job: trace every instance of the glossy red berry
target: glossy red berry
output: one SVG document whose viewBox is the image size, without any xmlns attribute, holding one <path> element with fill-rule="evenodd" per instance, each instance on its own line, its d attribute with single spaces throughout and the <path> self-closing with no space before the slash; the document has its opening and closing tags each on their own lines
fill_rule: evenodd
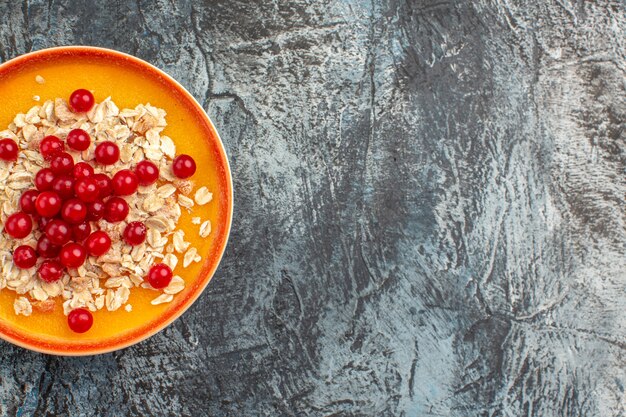
<svg viewBox="0 0 626 417">
<path fill-rule="evenodd" d="M 64 221 L 59 219 L 54 219 L 49 222 L 46 226 L 44 230 L 45 235 L 46 235 L 52 244 L 59 245 L 63 245 L 68 242 L 69 242 L 72 237 L 72 231 L 70 225 Z"/>
<path fill-rule="evenodd" d="M 27 269 L 32 267 L 36 264 L 37 258 L 37 254 L 35 250 L 31 246 L 25 245 L 21 245 L 16 248 L 13 253 L 13 261 L 15 265 L 19 268 L 23 269 Z"/>
<path fill-rule="evenodd" d="M 69 153 L 65 152 L 59 152 L 51 158 L 50 163 L 50 169 L 56 174 L 72 174 L 74 165 L 74 161 L 72 157 Z"/>
<path fill-rule="evenodd" d="M 74 165 L 73 171 L 73 175 L 74 179 L 78 179 L 91 176 L 94 175 L 94 170 L 92 166 L 85 162 L 79 162 Z"/>
<path fill-rule="evenodd" d="M 89 148 L 91 141 L 89 134 L 85 131 L 81 129 L 74 129 L 69 132 L 67 136 L 66 141 L 69 147 L 77 151 L 83 151 Z"/>
<path fill-rule="evenodd" d="M 69 102 L 70 106 L 74 112 L 86 112 L 90 110 L 93 106 L 95 102 L 93 94 L 89 91 L 85 89 L 76 89 L 70 96 Z"/>
<path fill-rule="evenodd" d="M 35 201 L 35 207 L 38 214 L 43 217 L 53 217 L 58 214 L 61 209 L 62 204 L 62 200 L 58 194 L 52 191 L 45 191 L 40 193 L 37 197 Z"/>
<path fill-rule="evenodd" d="M 139 245 L 143 243 L 146 239 L 147 228 L 143 222 L 135 221 L 129 223 L 125 228 L 123 233 L 123 237 L 126 243 L 133 246 Z"/>
<path fill-rule="evenodd" d="M 64 203 L 61 211 L 61 215 L 63 219 L 67 222 L 71 224 L 78 224 L 82 223 L 85 219 L 87 215 L 87 205 L 82 201 L 76 198 L 68 200 Z"/>
<path fill-rule="evenodd" d="M 18 156 L 18 145 L 14 140 L 9 138 L 5 138 L 0 140 L 0 159 L 7 161 L 16 161 Z"/>
<path fill-rule="evenodd" d="M 91 313 L 88 309 L 83 308 L 79 308 L 71 311 L 68 315 L 68 325 L 73 332 L 80 333 L 85 333 L 92 327 L 93 323 L 93 317 Z"/>
<path fill-rule="evenodd" d="M 42 168 L 44 169 L 39 170 L 35 176 L 34 183 L 37 190 L 42 191 L 47 191 L 52 189 L 53 183 L 56 176 L 51 169 L 47 168 Z"/>
<path fill-rule="evenodd" d="M 44 158 L 44 159 L 49 160 L 56 154 L 64 151 L 65 149 L 64 143 L 56 136 L 47 136 L 42 139 L 39 146 L 40 152 Z"/>
<path fill-rule="evenodd" d="M 53 244 L 48 237 L 44 233 L 39 239 L 36 246 L 36 250 L 39 255 L 44 258 L 53 258 L 58 256 L 62 246 Z"/>
<path fill-rule="evenodd" d="M 81 200 L 85 202 L 92 202 L 99 198 L 100 193 L 100 189 L 98 186 L 98 181 L 93 177 L 86 177 L 77 180 L 75 184 L 74 190 L 77 197 Z"/>
<path fill-rule="evenodd" d="M 109 222 L 112 223 L 121 221 L 125 219 L 129 212 L 129 207 L 127 202 L 123 199 L 119 197 L 111 197 L 105 204 L 105 208 L 104 219 Z"/>
<path fill-rule="evenodd" d="M 58 194 L 62 199 L 66 199 L 70 198 L 74 196 L 74 180 L 71 176 L 66 174 L 62 174 L 54 180 L 52 186 L 52 190 Z"/>
<path fill-rule="evenodd" d="M 106 141 L 97 145 L 95 151 L 95 158 L 98 163 L 105 165 L 110 165 L 116 163 L 119 159 L 120 151 L 118 146 L 114 143 L 110 141 Z"/>
<path fill-rule="evenodd" d="M 148 275 L 148 281 L 153 288 L 159 289 L 167 287 L 171 281 L 173 275 L 172 271 L 168 265 L 161 263 L 157 263 L 150 268 Z"/>
<path fill-rule="evenodd" d="M 172 166 L 172 171 L 176 177 L 183 179 L 189 178 L 195 173 L 196 169 L 196 164 L 194 160 L 191 156 L 185 154 L 181 154 L 174 159 Z"/>
<path fill-rule="evenodd" d="M 79 244 L 71 242 L 68 243 L 61 249 L 59 257 L 61 264 L 68 268 L 77 268 L 83 264 L 87 256 L 87 252 L 85 248 Z"/>
<path fill-rule="evenodd" d="M 138 186 L 138 178 L 136 174 L 132 171 L 128 169 L 124 169 L 119 171 L 114 175 L 112 180 L 113 190 L 116 195 L 125 196 L 133 194 L 137 190 Z"/>
<path fill-rule="evenodd" d="M 100 256 L 106 253 L 110 249 L 111 245 L 111 239 L 105 232 L 101 231 L 96 231 L 91 234 L 86 240 L 85 245 L 89 254 L 93 256 Z"/>
<path fill-rule="evenodd" d="M 6 221 L 4 227 L 5 231 L 12 237 L 19 239 L 23 238 L 29 235 L 32 229 L 32 221 L 29 215 L 22 212 L 18 212 L 9 216 Z"/>
<path fill-rule="evenodd" d="M 42 217 L 37 214 L 32 215 L 37 222 L 40 230 L 44 230 L 46 225 L 55 218 L 47 217 Z"/>
<path fill-rule="evenodd" d="M 35 207 L 35 201 L 39 193 L 38 191 L 31 189 L 22 193 L 20 197 L 20 207 L 23 212 L 27 214 L 33 214 L 36 212 Z"/>
<path fill-rule="evenodd" d="M 59 262 L 52 260 L 48 260 L 43 262 L 40 266 L 38 270 L 39 277 L 46 282 L 53 282 L 57 281 L 62 277 L 64 268 Z"/>
<path fill-rule="evenodd" d="M 87 220 L 91 221 L 95 221 L 101 219 L 104 215 L 105 210 L 105 206 L 104 202 L 100 199 L 87 204 Z"/>
<path fill-rule="evenodd" d="M 72 226 L 72 237 L 75 242 L 82 242 L 90 236 L 91 232 L 91 227 L 88 221 L 78 224 Z"/>
<path fill-rule="evenodd" d="M 99 198 L 105 198 L 113 194 L 112 182 L 110 178 L 105 174 L 99 173 L 101 174 L 94 174 L 93 177 L 97 182 L 99 189 Z"/>
<path fill-rule="evenodd" d="M 139 180 L 139 184 L 143 186 L 151 185 L 157 181 L 159 177 L 159 170 L 157 166 L 152 161 L 143 160 L 136 165 L 135 172 Z"/>
</svg>

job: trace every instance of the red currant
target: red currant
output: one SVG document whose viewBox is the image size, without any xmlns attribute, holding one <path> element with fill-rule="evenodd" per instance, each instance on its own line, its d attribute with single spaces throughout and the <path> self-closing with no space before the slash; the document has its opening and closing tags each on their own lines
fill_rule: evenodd
<svg viewBox="0 0 626 417">
<path fill-rule="evenodd" d="M 74 242 L 81 242 L 88 238 L 91 233 L 91 225 L 87 222 L 81 222 L 83 223 L 76 224 L 72 226 L 72 239 L 74 239 Z"/>
<path fill-rule="evenodd" d="M 138 178 L 136 174 L 132 171 L 128 169 L 124 169 L 119 171 L 113 176 L 112 183 L 114 192 L 116 195 L 125 196 L 133 194 L 137 190 L 138 184 Z"/>
<path fill-rule="evenodd" d="M 35 176 L 34 183 L 37 190 L 42 191 L 47 191 L 52 189 L 53 183 L 56 177 L 52 170 L 48 168 L 44 168 L 39 170 Z"/>
<path fill-rule="evenodd" d="M 61 211 L 61 215 L 63 219 L 67 222 L 71 224 L 77 224 L 82 223 L 85 219 L 87 215 L 87 205 L 82 201 L 76 198 L 68 200 L 64 203 Z"/>
<path fill-rule="evenodd" d="M 68 325 L 71 330 L 77 333 L 84 333 L 88 331 L 93 325 L 93 317 L 90 311 L 84 308 L 79 308 L 71 311 L 68 315 Z"/>
<path fill-rule="evenodd" d="M 77 268 L 83 264 L 87 256 L 87 252 L 85 248 L 79 244 L 71 242 L 67 244 L 61 249 L 59 257 L 61 264 L 68 268 Z"/>
<path fill-rule="evenodd" d="M 145 186 L 150 185 L 156 182 L 159 176 L 159 170 L 157 166 L 151 161 L 143 160 L 136 165 L 135 172 L 139 181 L 139 185 Z"/>
<path fill-rule="evenodd" d="M 130 245 L 134 246 L 142 244 L 146 238 L 147 229 L 144 223 L 139 221 L 135 221 L 129 223 L 125 228 L 123 233 L 123 237 L 126 242 Z"/>
<path fill-rule="evenodd" d="M 69 132 L 67 136 L 66 141 L 69 147 L 77 151 L 83 151 L 88 149 L 91 142 L 91 138 L 87 132 L 81 129 L 74 129 Z"/>
<path fill-rule="evenodd" d="M 111 245 L 111 239 L 105 232 L 101 231 L 96 231 L 91 234 L 86 240 L 85 245 L 89 254 L 96 257 L 100 256 L 104 254 L 110 249 Z"/>
<path fill-rule="evenodd" d="M 37 197 L 35 201 L 35 207 L 38 214 L 43 217 L 53 217 L 59 213 L 62 204 L 62 200 L 58 194 L 52 191 L 45 191 L 40 193 Z"/>
<path fill-rule="evenodd" d="M 15 238 L 20 239 L 26 237 L 31 232 L 32 228 L 32 221 L 29 215 L 22 212 L 18 212 L 9 216 L 6 221 L 4 226 L 6 233 Z"/>
<path fill-rule="evenodd" d="M 85 89 L 76 89 L 70 96 L 69 103 L 74 112 L 87 112 L 93 107 L 95 102 L 93 94 L 89 91 Z"/>
<path fill-rule="evenodd" d="M 69 153 L 65 152 L 60 152 L 53 156 L 50 162 L 50 169 L 56 174 L 71 174 L 73 170 L 74 165 L 74 161 L 72 157 Z"/>
<path fill-rule="evenodd" d="M 66 199 L 70 198 L 74 196 L 74 179 L 68 175 L 64 174 L 54 179 L 52 186 L 52 190 L 58 194 L 62 199 Z"/>
<path fill-rule="evenodd" d="M 94 170 L 92 166 L 85 162 L 79 162 L 74 165 L 73 172 L 73 177 L 76 179 L 87 177 L 94 175 Z"/>
<path fill-rule="evenodd" d="M 95 201 L 87 204 L 87 220 L 91 221 L 95 221 L 100 219 L 104 216 L 105 210 L 105 206 L 104 202 L 100 199 Z"/>
<path fill-rule="evenodd" d="M 68 242 L 69 242 L 72 236 L 72 231 L 69 225 L 65 221 L 57 219 L 53 219 L 46 226 L 44 230 L 45 234 L 52 243 L 56 245 L 63 245 Z"/>
<path fill-rule="evenodd" d="M 98 181 L 93 177 L 86 177 L 77 180 L 75 184 L 75 190 L 76 196 L 80 199 L 85 202 L 92 202 L 99 198 L 100 190 L 98 186 Z"/>
<path fill-rule="evenodd" d="M 177 156 L 173 161 L 172 168 L 173 173 L 177 177 L 183 179 L 191 177 L 196 171 L 196 164 L 194 160 L 191 156 L 184 154 Z"/>
<path fill-rule="evenodd" d="M 72 237 L 75 242 L 81 242 L 88 238 L 91 232 L 91 227 L 88 221 L 72 226 Z"/>
<path fill-rule="evenodd" d="M 168 265 L 161 263 L 157 263 L 150 268 L 148 275 L 148 281 L 153 288 L 158 289 L 164 288 L 168 286 L 171 281 L 173 275 L 172 271 Z"/>
<path fill-rule="evenodd" d="M 127 202 L 123 199 L 119 197 L 111 197 L 105 204 L 105 211 L 104 216 L 105 220 L 111 223 L 117 222 L 121 221 L 125 219 L 129 212 L 129 207 Z"/>
<path fill-rule="evenodd" d="M 46 282 L 53 282 L 57 281 L 62 277 L 63 273 L 63 266 L 59 262 L 52 260 L 48 260 L 43 262 L 40 266 L 38 270 L 39 277 Z"/>
<path fill-rule="evenodd" d="M 13 257 L 13 261 L 15 265 L 19 268 L 23 269 L 27 269 L 32 267 L 36 264 L 37 258 L 37 254 L 35 250 L 31 246 L 25 245 L 21 245 L 14 250 Z"/>
<path fill-rule="evenodd" d="M 44 158 L 44 159 L 49 160 L 56 154 L 65 150 L 64 144 L 58 137 L 54 136 L 47 136 L 42 139 L 39 146 L 40 152 Z"/>
<path fill-rule="evenodd" d="M 57 257 L 61 249 L 61 246 L 53 244 L 48 237 L 44 233 L 39 239 L 36 246 L 37 253 L 44 258 L 52 258 Z"/>
<path fill-rule="evenodd" d="M 114 143 L 110 141 L 106 141 L 97 145 L 95 151 L 95 158 L 98 163 L 105 165 L 111 165 L 119 160 L 120 151 L 118 146 Z"/>
<path fill-rule="evenodd" d="M 42 217 L 37 214 L 32 215 L 37 222 L 40 230 L 44 230 L 46 225 L 52 220 L 55 218 L 46 217 Z"/>
<path fill-rule="evenodd" d="M 33 214 L 36 212 L 35 207 L 35 201 L 39 193 L 35 190 L 31 189 L 26 191 L 21 195 L 20 200 L 20 207 L 23 212 L 29 214 Z"/>
<path fill-rule="evenodd" d="M 16 161 L 18 156 L 18 145 L 14 140 L 9 138 L 5 138 L 0 140 L 0 159 L 7 161 Z"/>
<path fill-rule="evenodd" d="M 100 198 L 104 198 L 109 196 L 113 194 L 112 182 L 110 178 L 105 174 L 94 174 L 93 177 L 97 182 L 99 189 L 99 194 Z"/>
</svg>

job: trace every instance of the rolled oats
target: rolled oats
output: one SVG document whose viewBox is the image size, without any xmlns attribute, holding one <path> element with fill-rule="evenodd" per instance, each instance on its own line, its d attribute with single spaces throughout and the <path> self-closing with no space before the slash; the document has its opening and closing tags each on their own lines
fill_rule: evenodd
<svg viewBox="0 0 626 417">
<path fill-rule="evenodd" d="M 20 297 L 14 300 L 14 310 L 16 315 L 20 315 L 21 314 L 25 316 L 30 316 L 32 313 L 32 306 L 28 298 L 24 297 Z"/>
<path fill-rule="evenodd" d="M 57 118 L 62 122 L 66 122 L 70 121 L 75 120 L 75 115 L 69 108 L 67 104 L 64 100 L 57 98 L 54 102 L 54 113 Z"/>
<path fill-rule="evenodd" d="M 169 197 L 175 193 L 177 189 L 174 185 L 170 184 L 165 184 L 157 189 L 157 194 L 160 198 L 165 199 Z"/>
<path fill-rule="evenodd" d="M 190 180 L 175 179 L 174 184 L 181 193 L 186 196 L 190 194 L 193 189 L 193 182 Z"/>
<path fill-rule="evenodd" d="M 208 219 L 207 221 L 203 222 L 201 226 L 200 225 L 199 233 L 200 237 L 205 238 L 210 234 L 211 230 L 211 223 Z"/>
<path fill-rule="evenodd" d="M 53 300 L 47 299 L 49 300 L 39 301 L 32 303 L 33 309 L 38 311 L 42 313 L 50 313 L 54 310 L 55 306 L 55 302 Z"/>
<path fill-rule="evenodd" d="M 203 186 L 196 191 L 195 196 L 195 202 L 199 205 L 204 205 L 212 201 L 213 196 L 211 192 L 209 192 L 207 187 Z"/>
<path fill-rule="evenodd" d="M 167 254 L 163 257 L 162 262 L 163 263 L 170 267 L 170 269 L 174 270 L 178 263 L 178 259 L 177 256 L 172 253 L 168 253 L 170 254 Z"/>
<path fill-rule="evenodd" d="M 176 148 L 174 143 L 172 139 L 166 136 L 161 136 L 160 139 L 160 149 L 165 155 L 171 159 L 175 157 L 176 152 Z"/>
<path fill-rule="evenodd" d="M 157 305 L 171 302 L 173 299 L 173 295 L 171 294 L 164 293 L 152 300 L 151 303 L 153 305 Z"/>
<path fill-rule="evenodd" d="M 178 197 L 178 203 L 183 207 L 190 209 L 194 206 L 194 201 L 191 199 L 182 194 L 179 194 Z"/>
<path fill-rule="evenodd" d="M 195 262 L 195 258 L 197 254 L 197 249 L 193 247 L 190 247 L 184 255 L 183 262 L 183 267 L 186 268 L 193 262 Z"/>
<path fill-rule="evenodd" d="M 182 253 L 186 251 L 190 245 L 190 243 L 185 241 L 184 238 L 184 231 L 182 230 L 177 230 L 177 231 L 173 233 L 172 237 L 174 249 L 177 253 Z"/>
<path fill-rule="evenodd" d="M 176 294 L 180 292 L 184 289 L 185 285 L 185 283 L 183 279 L 179 276 L 174 276 L 171 281 L 169 285 L 163 290 L 165 294 Z"/>
<path fill-rule="evenodd" d="M 147 232 L 147 237 L 146 242 L 153 248 L 157 248 L 162 247 L 166 245 L 168 241 L 167 237 L 163 237 L 160 232 L 160 231 L 155 228 L 149 228 Z"/>
<path fill-rule="evenodd" d="M 161 216 L 150 217 L 146 222 L 146 227 L 152 228 L 162 233 L 168 230 L 168 224 L 166 219 L 165 219 Z"/>
<path fill-rule="evenodd" d="M 189 197 L 194 187 L 193 181 L 177 179 L 171 172 L 171 161 L 176 155 L 176 146 L 171 138 L 161 134 L 166 125 L 166 112 L 148 104 L 120 110 L 109 97 L 96 105 L 87 113 L 74 113 L 63 99 L 47 100 L 14 117 L 7 130 L 0 132 L 0 136 L 14 139 L 21 150 L 19 160 L 11 165 L 0 164 L 0 219 L 3 223 L 9 215 L 19 210 L 19 198 L 24 190 L 33 187 L 34 176 L 46 163 L 39 151 L 39 143 L 45 135 L 55 135 L 64 139 L 71 129 L 81 128 L 91 135 L 94 145 L 82 152 L 67 150 L 77 160 L 93 160 L 95 144 L 106 140 L 116 142 L 120 149 L 120 160 L 114 165 L 97 167 L 96 171 L 111 175 L 121 169 L 132 168 L 140 161 L 146 159 L 153 160 L 160 170 L 160 183 L 140 187 L 136 194 L 125 198 L 131 209 L 126 221 L 111 224 L 103 220 L 92 223 L 94 228 L 105 231 L 115 242 L 107 253 L 97 258 L 89 257 L 81 267 L 69 270 L 60 280 L 50 283 L 37 279 L 36 267 L 22 271 L 13 265 L 12 252 L 20 243 L 35 247 L 41 232 L 36 229 L 31 236 L 21 240 L 0 239 L 0 260 L 1 264 L 0 289 L 6 288 L 21 295 L 14 300 L 15 314 L 30 315 L 34 309 L 44 313 L 54 310 L 56 297 L 63 297 L 63 312 L 67 315 L 73 309 L 83 307 L 95 311 L 105 308 L 111 312 L 123 307 L 130 313 L 134 308 L 127 303 L 132 289 L 138 287 L 151 289 L 162 293 L 150 303 L 154 305 L 172 302 L 174 295 L 184 290 L 185 280 L 176 275 L 164 290 L 156 290 L 143 280 L 154 263 L 162 262 L 175 270 L 181 255 L 184 267 L 201 260 L 197 250 L 185 241 L 185 233 L 177 228 L 182 206 L 189 210 L 196 204 L 203 205 L 211 201 L 212 195 L 206 187 L 201 187 L 194 193 L 194 199 Z M 144 221 L 148 230 L 145 244 L 134 246 L 121 243 L 123 231 L 129 221 Z M 200 237 L 207 237 L 212 225 L 198 217 L 192 217 L 192 223 L 200 226 Z M 35 80 L 42 85 L 45 81 L 40 75 Z M 40 96 L 33 96 L 33 100 L 40 101 Z"/>
</svg>

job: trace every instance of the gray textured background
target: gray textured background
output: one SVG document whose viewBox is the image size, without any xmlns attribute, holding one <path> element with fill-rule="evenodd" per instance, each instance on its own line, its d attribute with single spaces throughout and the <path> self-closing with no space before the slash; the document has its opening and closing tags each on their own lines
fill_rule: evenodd
<svg viewBox="0 0 626 417">
<path fill-rule="evenodd" d="M 132 53 L 171 73 L 201 101 L 220 131 L 233 166 L 236 211 L 230 244 L 216 277 L 202 298 L 170 328 L 140 345 L 113 354 L 79 359 L 49 357 L 0 343 L 0 412 L 5 415 L 365 416 L 601 416 L 624 416 L 626 375 L 625 152 L 626 4 L 622 1 L 392 1 L 325 0 L 173 2 L 74 2 L 51 0 L 0 5 L 0 57 L 3 61 L 32 50 L 57 45 L 90 44 Z"/>
</svg>

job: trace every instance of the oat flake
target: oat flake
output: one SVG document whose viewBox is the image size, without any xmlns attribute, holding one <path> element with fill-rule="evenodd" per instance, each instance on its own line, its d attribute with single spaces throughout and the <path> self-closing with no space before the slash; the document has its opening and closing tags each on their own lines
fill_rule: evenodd
<svg viewBox="0 0 626 417">
<path fill-rule="evenodd" d="M 205 238 L 210 234 L 211 230 L 211 223 L 208 219 L 207 221 L 203 222 L 201 226 L 200 227 L 199 233 L 200 237 Z"/>
<path fill-rule="evenodd" d="M 171 302 L 173 299 L 173 295 L 164 293 L 152 300 L 151 303 L 153 305 L 157 305 Z"/>
<path fill-rule="evenodd" d="M 196 191 L 195 196 L 195 202 L 199 205 L 204 205 L 208 203 L 212 200 L 213 196 L 211 192 L 208 191 L 208 188 L 203 186 Z"/>
</svg>

